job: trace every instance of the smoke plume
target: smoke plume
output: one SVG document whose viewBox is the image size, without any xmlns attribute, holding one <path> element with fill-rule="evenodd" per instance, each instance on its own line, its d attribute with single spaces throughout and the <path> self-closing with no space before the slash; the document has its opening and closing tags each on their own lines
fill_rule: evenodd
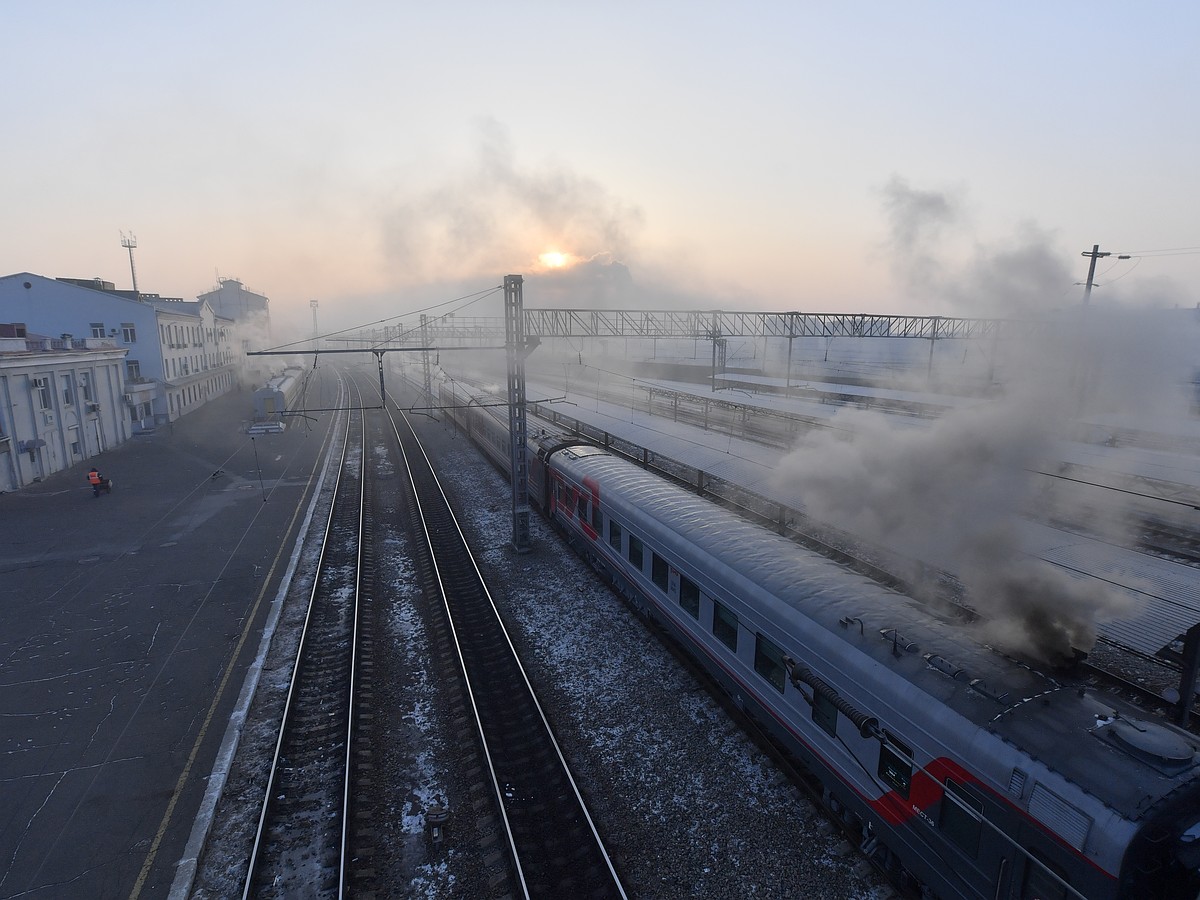
<svg viewBox="0 0 1200 900">
<path fill-rule="evenodd" d="M 918 191 L 896 177 L 883 190 L 883 209 L 889 223 L 895 264 L 910 286 L 959 313 L 1041 323 L 1035 328 L 1013 328 L 993 347 L 991 363 L 1005 392 L 995 399 L 951 410 L 930 424 L 852 410 L 839 413 L 833 427 L 814 435 L 785 458 L 777 471 L 781 480 L 801 485 L 807 515 L 955 574 L 966 587 L 969 603 L 981 613 L 980 638 L 1051 663 L 1071 658 L 1072 647 L 1088 651 L 1095 640 L 1097 619 L 1119 615 L 1129 601 L 1097 579 L 1080 579 L 1028 555 L 1021 542 L 1020 520 L 1054 493 L 1059 515 L 1084 521 L 1070 493 L 1050 477 L 1061 459 L 1061 442 L 1088 434 L 1094 441 L 1114 415 L 1124 422 L 1179 421 L 1188 416 L 1196 327 L 1187 311 L 1125 309 L 1108 302 L 1084 308 L 1066 259 L 1054 251 L 1050 234 L 1028 224 L 998 252 L 976 244 L 964 259 L 949 252 L 955 229 L 965 222 L 961 199 L 952 192 Z M 1087 525 L 1109 536 L 1125 534 L 1134 520 L 1131 507 L 1113 499 L 1101 510 L 1087 507 Z"/>
</svg>

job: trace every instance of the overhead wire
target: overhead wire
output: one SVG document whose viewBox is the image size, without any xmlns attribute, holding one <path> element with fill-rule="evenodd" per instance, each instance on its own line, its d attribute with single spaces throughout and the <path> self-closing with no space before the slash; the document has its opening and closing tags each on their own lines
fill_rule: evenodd
<svg viewBox="0 0 1200 900">
<path fill-rule="evenodd" d="M 375 326 L 443 307 L 450 304 L 470 300 L 462 308 L 466 307 L 498 291 L 503 289 L 503 285 L 496 285 L 470 294 L 433 304 L 423 308 L 388 317 L 372 322 L 349 327 L 344 329 L 271 347 L 269 350 L 281 350 L 300 345 L 311 345 L 313 341 L 325 339 Z"/>
</svg>

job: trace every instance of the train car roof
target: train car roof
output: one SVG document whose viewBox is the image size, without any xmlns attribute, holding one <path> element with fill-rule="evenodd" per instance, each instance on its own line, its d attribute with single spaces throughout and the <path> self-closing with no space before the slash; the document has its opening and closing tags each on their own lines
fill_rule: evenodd
<svg viewBox="0 0 1200 900">
<path fill-rule="evenodd" d="M 678 550 L 692 544 L 728 580 L 744 579 L 771 595 L 772 617 L 804 617 L 817 623 L 968 720 L 1015 745 L 1130 818 L 1137 818 L 1166 793 L 1196 777 L 1200 741 L 1144 718 L 1148 714 L 1110 695 L 1067 687 L 1051 675 L 980 643 L 972 627 L 800 546 L 597 447 L 577 446 L 559 451 L 554 458 L 581 480 L 588 476 L 601 484 L 601 505 L 636 519 L 656 521 L 665 531 L 653 536 L 667 541 L 671 533 L 679 536 Z"/>
</svg>

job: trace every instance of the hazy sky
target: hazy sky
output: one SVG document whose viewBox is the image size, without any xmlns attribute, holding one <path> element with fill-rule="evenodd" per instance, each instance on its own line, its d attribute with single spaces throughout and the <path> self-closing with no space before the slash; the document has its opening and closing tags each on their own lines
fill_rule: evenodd
<svg viewBox="0 0 1200 900">
<path fill-rule="evenodd" d="M 992 314 L 1078 303 L 1092 243 L 1117 252 L 1200 248 L 1200 20 L 1195 3 L 634 3 L 211 2 L 191 4 L 68 0 L 8 5 L 4 12 L 1 271 L 131 281 L 120 230 L 136 233 L 140 289 L 189 298 L 230 276 L 271 297 L 273 313 L 307 316 L 314 297 L 329 324 L 361 322 L 526 273 L 527 306 L 601 303 L 817 311 Z M 1100 262 L 1093 301 L 1194 306 L 1200 297 L 1200 253 Z M 550 250 L 588 263 L 544 272 Z"/>
</svg>

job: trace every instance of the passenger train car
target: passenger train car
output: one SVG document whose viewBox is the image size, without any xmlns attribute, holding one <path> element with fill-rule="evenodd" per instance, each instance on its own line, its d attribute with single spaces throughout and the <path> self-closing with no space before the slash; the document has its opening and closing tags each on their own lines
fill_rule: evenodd
<svg viewBox="0 0 1200 900">
<path fill-rule="evenodd" d="M 306 382 L 305 370 L 299 367 L 287 367 L 281 374 L 270 378 L 263 387 L 257 389 L 253 395 L 253 414 L 255 422 L 278 421 L 284 413 L 293 409 L 302 393 Z"/>
<path fill-rule="evenodd" d="M 861 835 L 861 848 L 903 883 L 939 898 L 1196 898 L 1200 889 L 1200 740 L 1103 691 L 1075 687 L 976 642 L 965 626 L 759 527 L 598 447 L 529 429 L 539 465 L 530 467 L 530 497 L 640 612 L 657 622 L 752 716 L 765 726 L 821 783 L 827 808 Z M 507 421 L 483 408 L 458 405 L 456 411 L 491 458 L 507 469 Z"/>
</svg>

